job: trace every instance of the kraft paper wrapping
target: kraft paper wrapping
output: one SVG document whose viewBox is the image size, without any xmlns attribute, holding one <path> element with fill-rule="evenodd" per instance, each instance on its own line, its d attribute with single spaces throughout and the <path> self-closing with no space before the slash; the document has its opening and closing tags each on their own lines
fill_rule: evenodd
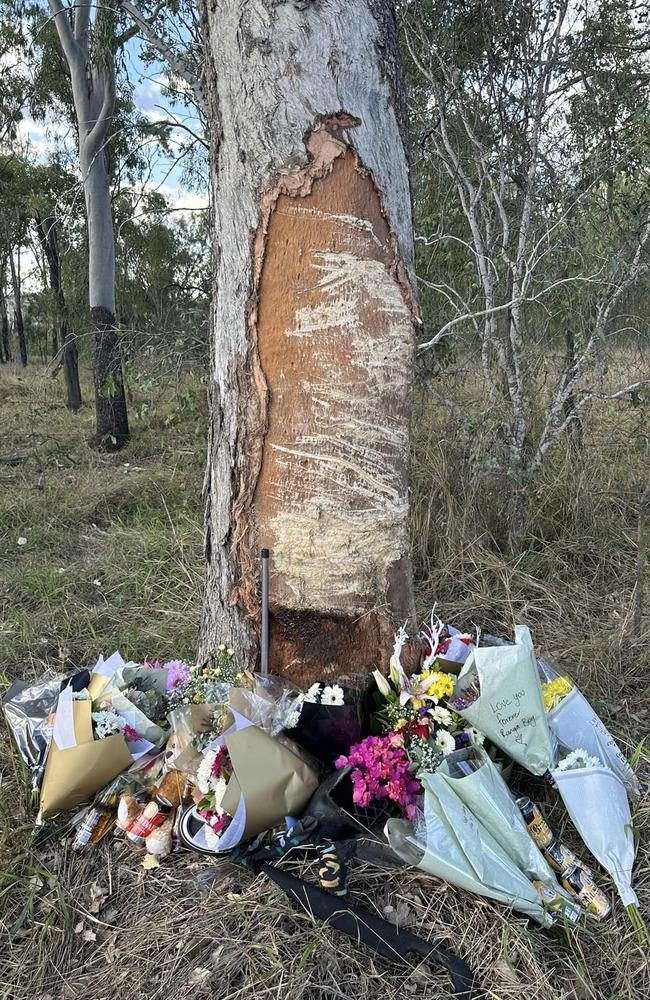
<svg viewBox="0 0 650 1000">
<path fill-rule="evenodd" d="M 53 738 L 49 751 L 40 798 L 39 820 L 74 809 L 133 764 L 133 758 L 129 752 L 123 736 L 118 734 L 99 740 L 93 740 L 91 712 L 92 704 L 87 700 L 72 702 L 75 744 L 61 749 Z"/>
<path fill-rule="evenodd" d="M 226 736 L 225 740 L 233 772 L 221 804 L 222 808 L 232 816 L 236 813 L 239 802 L 243 796 L 246 810 L 246 820 L 242 839 L 248 839 L 282 822 L 286 815 L 299 815 L 304 809 L 318 785 L 318 776 L 298 756 L 257 727 L 250 726 Z"/>
<path fill-rule="evenodd" d="M 105 660 L 102 653 L 99 658 L 92 671 L 87 689 L 90 695 L 91 699 L 95 700 L 104 691 L 115 672 L 125 665 L 125 661 L 117 650 L 109 658 Z"/>
</svg>

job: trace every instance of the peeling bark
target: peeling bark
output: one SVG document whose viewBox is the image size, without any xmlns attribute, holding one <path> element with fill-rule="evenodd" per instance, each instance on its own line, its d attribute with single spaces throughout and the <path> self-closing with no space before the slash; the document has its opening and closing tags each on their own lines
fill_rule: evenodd
<svg viewBox="0 0 650 1000">
<path fill-rule="evenodd" d="M 408 537 L 408 468 L 409 383 L 416 309 L 413 288 L 413 252 L 407 156 L 403 128 L 403 94 L 391 4 L 372 0 L 305 5 L 217 0 L 205 12 L 209 94 L 214 125 L 212 158 L 216 247 L 211 388 L 212 427 L 206 481 L 206 548 L 208 575 L 201 645 L 204 656 L 222 640 L 236 647 L 243 666 L 256 659 L 258 622 L 257 559 L 261 545 L 272 549 L 271 669 L 301 679 L 356 676 L 384 661 L 396 617 L 405 618 L 414 610 Z"/>
</svg>

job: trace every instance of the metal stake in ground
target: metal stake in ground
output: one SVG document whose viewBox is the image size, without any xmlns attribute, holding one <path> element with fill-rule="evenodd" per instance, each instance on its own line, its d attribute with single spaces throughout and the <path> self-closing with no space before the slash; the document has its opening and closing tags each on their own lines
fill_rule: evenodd
<svg viewBox="0 0 650 1000">
<path fill-rule="evenodd" d="M 268 660 L 269 650 L 269 548 L 263 548 L 261 552 L 261 671 L 262 675 L 267 675 L 269 670 Z"/>
</svg>

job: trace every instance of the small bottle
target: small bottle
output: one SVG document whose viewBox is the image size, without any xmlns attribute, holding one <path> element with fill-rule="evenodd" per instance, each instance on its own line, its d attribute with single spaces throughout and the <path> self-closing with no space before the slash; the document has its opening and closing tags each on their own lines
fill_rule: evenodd
<svg viewBox="0 0 650 1000">
<path fill-rule="evenodd" d="M 162 825 L 173 808 L 171 801 L 159 795 L 152 799 L 136 817 L 126 832 L 126 836 L 133 845 L 143 846 L 148 835 L 157 827 Z"/>
<path fill-rule="evenodd" d="M 88 811 L 83 821 L 77 830 L 72 845 L 72 849 L 76 851 L 82 850 L 90 844 L 93 840 L 93 835 L 96 829 L 108 814 L 108 810 L 101 806 L 96 806 L 92 805 Z"/>
<path fill-rule="evenodd" d="M 98 794 L 77 831 L 72 844 L 72 849 L 76 851 L 82 850 L 90 844 L 96 844 L 112 828 L 115 818 L 114 810 L 118 800 L 118 783 L 113 781 L 103 789 Z"/>
</svg>

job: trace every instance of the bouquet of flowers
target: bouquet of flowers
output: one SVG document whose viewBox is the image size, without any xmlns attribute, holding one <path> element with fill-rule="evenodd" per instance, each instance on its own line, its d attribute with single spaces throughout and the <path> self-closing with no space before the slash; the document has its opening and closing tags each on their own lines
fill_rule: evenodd
<svg viewBox="0 0 650 1000">
<path fill-rule="evenodd" d="M 216 850 L 219 840 L 231 819 L 221 805 L 232 773 L 225 744 L 221 744 L 215 748 L 205 752 L 197 771 L 194 799 L 198 814 L 205 822 L 204 834 L 207 849 Z"/>
<path fill-rule="evenodd" d="M 229 688 L 235 684 L 239 676 L 233 665 L 234 650 L 222 643 L 218 648 L 214 662 L 188 665 L 181 661 L 174 661 L 168 664 L 167 691 L 169 709 L 173 710 L 183 705 L 200 704 L 223 704 L 227 703 Z"/>
<path fill-rule="evenodd" d="M 392 736 L 399 735 L 401 743 L 415 771 L 422 770 L 433 771 L 446 755 L 471 743 L 483 743 L 483 734 L 473 726 L 468 726 L 461 716 L 446 706 L 447 699 L 454 693 L 454 677 L 448 673 L 433 669 L 425 663 L 420 673 L 408 676 L 401 665 L 400 654 L 406 639 L 406 631 L 402 627 L 396 635 L 388 679 L 377 670 L 373 674 L 378 690 L 375 697 L 376 711 L 373 718 L 374 725 L 383 735 Z M 463 649 L 469 648 L 463 643 Z"/>
<path fill-rule="evenodd" d="M 553 923 L 554 914 L 546 907 L 543 896 L 527 875 L 476 817 L 441 774 L 421 774 L 424 791 L 424 810 L 421 818 L 415 813 L 415 823 L 400 819 L 389 819 L 384 830 L 390 845 L 405 863 L 413 865 L 465 890 L 502 902 L 526 914 L 546 927 Z"/>
<path fill-rule="evenodd" d="M 424 625 L 417 634 L 424 653 L 424 660 L 423 669 L 428 669 L 434 664 L 438 669 L 457 674 L 461 666 L 466 660 L 470 654 L 472 647 L 477 644 L 477 637 L 461 632 L 452 626 L 444 624 L 435 614 L 435 605 L 432 610 L 430 625 Z"/>
<path fill-rule="evenodd" d="M 537 665 L 542 685 L 542 689 L 549 728 L 558 745 L 573 749 L 583 749 L 587 754 L 600 760 L 619 777 L 631 795 L 638 796 L 640 792 L 639 780 L 614 739 L 582 693 L 568 677 L 561 674 L 545 659 L 537 659 Z"/>
<path fill-rule="evenodd" d="M 285 720 L 285 728 L 291 730 L 291 738 L 315 757 L 327 764 L 332 764 L 342 754 L 346 753 L 352 745 L 361 741 L 361 692 L 343 688 L 336 684 L 330 685 L 314 683 L 304 695 L 299 696 Z"/>
<path fill-rule="evenodd" d="M 123 732 L 134 753 L 139 755 L 161 745 L 168 735 L 166 690 L 168 677 L 167 668 L 148 663 L 140 664 L 129 662 L 115 670 L 101 693 L 94 701 L 94 711 L 112 711 L 124 720 Z"/>
<path fill-rule="evenodd" d="M 199 803 L 185 813 L 181 821 L 181 834 L 187 844 L 209 852 L 224 852 L 278 824 L 288 815 L 300 815 L 318 785 L 318 777 L 295 753 L 232 709 L 233 725 L 205 749 L 196 780 L 201 797 Z"/>
<path fill-rule="evenodd" d="M 541 775 L 547 772 L 554 762 L 554 748 L 548 725 L 532 641 L 528 627 L 516 626 L 514 644 L 478 647 L 473 649 L 461 670 L 449 706 L 457 712 L 506 753 L 534 774 Z"/>
<path fill-rule="evenodd" d="M 582 747 L 565 754 L 551 773 L 571 819 L 587 847 L 598 861 L 611 875 L 640 940 L 647 941 L 647 932 L 638 908 L 638 899 L 632 887 L 632 872 L 635 856 L 635 844 L 629 803 L 623 780 L 597 757 L 591 755 Z"/>
<path fill-rule="evenodd" d="M 69 685 L 60 694 L 57 701 L 52 731 L 52 739 L 45 768 L 40 800 L 39 820 L 76 807 L 133 764 L 134 758 L 130 752 L 124 734 L 125 722 L 116 712 L 104 709 L 94 712 L 90 694 L 86 692 L 76 693 Z"/>
</svg>

